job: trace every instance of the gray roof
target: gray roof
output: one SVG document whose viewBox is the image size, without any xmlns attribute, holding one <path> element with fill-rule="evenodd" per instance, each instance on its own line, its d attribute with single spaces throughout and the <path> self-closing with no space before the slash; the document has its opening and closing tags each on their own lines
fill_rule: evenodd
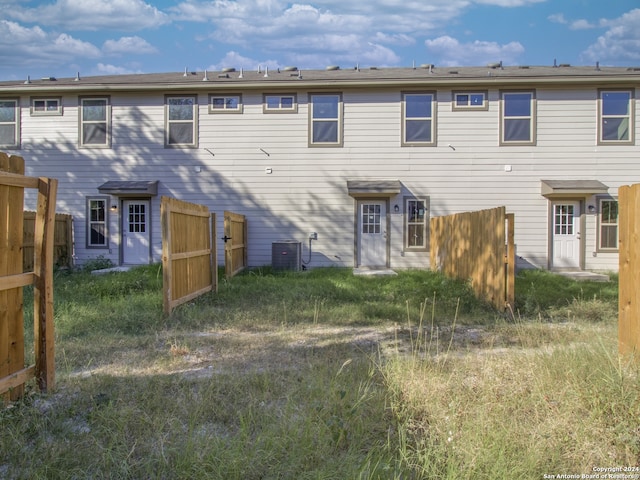
<svg viewBox="0 0 640 480">
<path fill-rule="evenodd" d="M 430 65 L 423 65 L 413 68 L 348 68 L 328 67 L 322 70 L 300 70 L 294 67 L 275 69 L 246 70 L 230 69 L 214 72 L 182 72 L 84 77 L 29 79 L 9 81 L 0 81 L 0 93 L 12 93 L 66 91 L 94 91 L 191 90 L 268 89 L 341 87 L 372 88 L 377 86 L 420 87 L 425 88 L 443 86 L 451 87 L 472 85 L 480 87 L 558 84 L 625 85 L 640 85 L 640 67 L 556 66 L 502 66 L 496 64 L 483 67 L 441 67 Z"/>
</svg>

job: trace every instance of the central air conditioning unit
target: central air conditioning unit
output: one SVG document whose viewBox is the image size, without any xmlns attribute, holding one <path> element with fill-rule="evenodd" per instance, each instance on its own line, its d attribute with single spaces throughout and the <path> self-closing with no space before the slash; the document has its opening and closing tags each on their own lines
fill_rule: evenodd
<svg viewBox="0 0 640 480">
<path fill-rule="evenodd" d="M 290 240 L 284 240 L 272 243 L 272 268 L 275 270 L 288 270 L 299 271 L 302 267 L 302 253 L 301 242 Z"/>
</svg>

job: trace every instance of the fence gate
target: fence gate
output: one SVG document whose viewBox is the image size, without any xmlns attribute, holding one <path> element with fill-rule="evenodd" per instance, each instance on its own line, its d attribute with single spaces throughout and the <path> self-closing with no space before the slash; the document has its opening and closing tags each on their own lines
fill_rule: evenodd
<svg viewBox="0 0 640 480">
<path fill-rule="evenodd" d="M 243 270 L 247 265 L 247 222 L 245 216 L 227 211 L 224 211 L 224 237 L 225 263 L 225 274 L 226 278 L 230 278 Z"/>
<path fill-rule="evenodd" d="M 215 223 L 215 213 L 210 214 L 206 206 L 190 203 L 167 197 L 161 197 L 163 284 L 164 311 L 168 314 L 177 306 L 212 290 L 217 291 L 217 269 Z"/>
<path fill-rule="evenodd" d="M 55 378 L 53 302 L 53 255 L 55 208 L 57 189 L 57 180 L 24 176 L 24 158 L 16 156 L 8 156 L 0 151 L 0 232 L 0 400 L 15 400 L 23 395 L 25 383 L 35 377 L 41 391 L 53 390 Z M 24 217 L 24 188 L 32 188 L 38 191 L 35 223 L 33 271 L 24 273 L 22 248 Z M 23 287 L 34 284 L 34 303 L 33 307 L 35 364 L 25 367 L 24 322 Z"/>
<path fill-rule="evenodd" d="M 471 281 L 471 285 L 476 295 L 491 303 L 498 309 L 513 307 L 515 299 L 515 273 L 514 214 L 506 214 L 505 207 L 497 208 L 430 218 L 430 261 L 431 269 L 440 271 L 450 277 Z"/>
</svg>

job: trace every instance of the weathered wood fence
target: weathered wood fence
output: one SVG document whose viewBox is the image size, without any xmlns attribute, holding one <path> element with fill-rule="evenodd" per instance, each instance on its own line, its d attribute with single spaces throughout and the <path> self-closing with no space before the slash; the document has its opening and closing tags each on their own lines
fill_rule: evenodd
<svg viewBox="0 0 640 480">
<path fill-rule="evenodd" d="M 440 271 L 447 276 L 470 281 L 476 295 L 492 304 L 498 309 L 513 308 L 515 297 L 515 256 L 514 233 L 514 214 L 506 214 L 505 207 L 430 218 L 430 261 L 431 269 Z"/>
<path fill-rule="evenodd" d="M 619 204 L 619 322 L 618 326 L 619 350 L 620 355 L 630 355 L 639 358 L 640 350 L 640 257 L 638 253 L 640 249 L 640 183 L 630 186 L 620 187 L 618 200 Z"/>
<path fill-rule="evenodd" d="M 73 219 L 71 215 L 57 213 L 55 217 L 53 255 L 53 261 L 55 266 L 70 268 L 73 266 Z M 24 213 L 23 240 L 23 271 L 32 271 L 34 267 L 35 234 L 36 216 L 36 212 L 26 211 Z"/>
<path fill-rule="evenodd" d="M 55 380 L 53 298 L 53 252 L 55 203 L 57 191 L 57 180 L 24 176 L 24 158 L 16 156 L 8 156 L 0 151 L 0 396 L 4 401 L 16 399 L 23 395 L 25 383 L 35 377 L 39 388 L 43 391 L 53 389 Z M 23 258 L 24 188 L 36 189 L 38 193 L 34 235 L 34 269 L 30 272 L 23 272 Z M 25 366 L 23 287 L 34 284 L 34 339 L 35 365 Z"/>
<path fill-rule="evenodd" d="M 164 310 L 168 315 L 175 307 L 212 290 L 217 291 L 217 268 L 215 222 L 215 213 L 210 213 L 207 207 L 167 197 L 161 197 L 163 286 Z"/>
</svg>

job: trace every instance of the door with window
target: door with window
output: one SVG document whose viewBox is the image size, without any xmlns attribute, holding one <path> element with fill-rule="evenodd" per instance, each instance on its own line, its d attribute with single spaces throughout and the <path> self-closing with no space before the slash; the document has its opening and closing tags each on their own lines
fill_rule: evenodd
<svg viewBox="0 0 640 480">
<path fill-rule="evenodd" d="M 388 240 L 387 229 L 387 210 L 385 201 L 361 201 L 358 206 L 358 266 L 363 267 L 388 267 L 387 244 Z"/>
<path fill-rule="evenodd" d="M 580 264 L 581 241 L 580 239 L 580 202 L 567 201 L 552 203 L 552 268 L 561 269 L 580 269 Z"/>
<path fill-rule="evenodd" d="M 149 263 L 150 253 L 150 233 L 149 200 L 123 200 L 122 219 L 122 242 L 123 264 L 145 264 Z"/>
</svg>

